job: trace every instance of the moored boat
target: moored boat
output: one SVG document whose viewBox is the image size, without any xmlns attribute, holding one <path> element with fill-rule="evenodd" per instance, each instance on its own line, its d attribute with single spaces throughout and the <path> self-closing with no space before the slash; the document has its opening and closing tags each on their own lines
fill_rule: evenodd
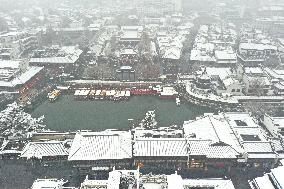
<svg viewBox="0 0 284 189">
<path fill-rule="evenodd" d="M 179 106 L 180 106 L 181 102 L 178 96 L 176 99 L 176 105 Z"/>
<path fill-rule="evenodd" d="M 57 100 L 61 93 L 61 91 L 59 90 L 56 90 L 52 91 L 52 92 L 48 94 L 48 98 L 50 102 L 55 102 L 53 101 Z"/>
<path fill-rule="evenodd" d="M 174 99 L 176 98 L 178 94 L 176 90 L 175 91 L 174 87 L 163 87 L 163 89 L 161 93 L 160 94 L 160 98 L 163 99 Z"/>
</svg>

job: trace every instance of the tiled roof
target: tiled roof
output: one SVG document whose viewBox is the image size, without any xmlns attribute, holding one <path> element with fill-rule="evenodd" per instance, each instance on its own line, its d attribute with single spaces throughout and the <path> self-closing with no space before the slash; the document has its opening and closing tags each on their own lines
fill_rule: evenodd
<svg viewBox="0 0 284 189">
<path fill-rule="evenodd" d="M 266 153 L 273 152 L 273 150 L 270 142 L 245 142 L 243 145 L 244 148 L 246 152 L 250 153 L 251 152 L 262 152 Z"/>
<path fill-rule="evenodd" d="M 35 158 L 42 159 L 43 157 L 58 156 L 66 156 L 68 155 L 68 151 L 67 150 L 62 142 L 54 141 L 56 142 L 50 141 L 52 142 L 31 142 L 26 145 L 22 152 L 21 157 L 23 157 L 29 159 L 34 157 Z"/>
<path fill-rule="evenodd" d="M 195 156 L 202 155 L 206 156 L 208 158 L 217 158 L 221 159 L 226 158 L 236 158 L 237 154 L 238 155 L 240 154 L 234 149 L 231 146 L 223 144 L 215 144 L 211 142 L 213 141 L 207 140 L 203 140 L 205 141 L 199 140 L 188 140 L 189 148 L 189 155 Z"/>
<path fill-rule="evenodd" d="M 69 155 L 68 160 L 72 161 L 79 160 L 94 160 L 117 159 L 126 159 L 132 157 L 131 136 L 130 132 L 117 132 L 105 131 L 103 132 L 87 132 L 77 133 L 72 144 Z"/>
<path fill-rule="evenodd" d="M 142 138 L 144 139 L 140 139 L 136 140 L 134 147 L 134 156 L 183 156 L 187 156 L 186 141 L 185 139 L 180 138 L 176 139 L 170 138 L 160 138 L 156 139 L 152 138 Z"/>
</svg>

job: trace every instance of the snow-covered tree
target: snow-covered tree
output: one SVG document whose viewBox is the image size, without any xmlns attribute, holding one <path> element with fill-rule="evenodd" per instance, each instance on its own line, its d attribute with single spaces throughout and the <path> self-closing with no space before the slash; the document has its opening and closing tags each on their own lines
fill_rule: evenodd
<svg viewBox="0 0 284 189">
<path fill-rule="evenodd" d="M 152 129 L 157 127 L 157 122 L 155 118 L 155 111 L 148 111 L 146 114 L 145 118 L 143 119 L 139 125 L 140 125 L 140 127 L 147 129 Z"/>
<path fill-rule="evenodd" d="M 3 136 L 25 136 L 33 132 L 43 130 L 45 127 L 44 123 L 43 125 L 44 116 L 42 116 L 38 118 L 33 118 L 30 114 L 25 112 L 22 106 L 18 105 L 15 101 L 14 103 L 8 105 L 6 109 L 0 112 L 0 132 L 1 132 Z"/>
</svg>

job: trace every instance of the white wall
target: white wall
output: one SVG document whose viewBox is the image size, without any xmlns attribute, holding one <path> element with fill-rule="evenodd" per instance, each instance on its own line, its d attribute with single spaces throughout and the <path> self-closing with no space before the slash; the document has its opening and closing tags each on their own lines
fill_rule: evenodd
<svg viewBox="0 0 284 189">
<path fill-rule="evenodd" d="M 270 116 L 266 115 L 264 115 L 264 118 L 263 123 L 270 133 L 275 137 L 277 137 L 277 130 L 278 130 L 276 126 L 274 124 L 273 120 Z"/>
</svg>

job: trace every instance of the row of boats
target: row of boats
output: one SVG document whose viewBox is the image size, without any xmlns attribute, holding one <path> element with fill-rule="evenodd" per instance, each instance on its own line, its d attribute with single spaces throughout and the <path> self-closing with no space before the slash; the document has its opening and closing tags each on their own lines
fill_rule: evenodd
<svg viewBox="0 0 284 189">
<path fill-rule="evenodd" d="M 127 100 L 133 95 L 139 96 L 140 95 L 158 95 L 160 98 L 165 99 L 176 99 L 176 103 L 179 107 L 180 101 L 178 97 L 178 94 L 173 87 L 164 87 L 161 89 L 150 88 L 142 89 L 138 88 L 122 89 L 101 89 L 83 88 L 74 90 L 74 99 L 77 100 L 112 100 L 114 101 Z M 53 102 L 58 99 L 58 98 L 61 94 L 61 90 L 57 89 L 56 89 L 47 95 L 50 102 Z"/>
<path fill-rule="evenodd" d="M 131 94 L 129 90 L 100 90 L 102 89 L 96 90 L 92 90 L 86 89 L 88 90 L 82 89 L 84 90 L 76 90 L 74 94 L 74 98 L 77 100 L 111 100 L 116 101 L 123 100 L 127 100 L 130 98 Z"/>
</svg>

